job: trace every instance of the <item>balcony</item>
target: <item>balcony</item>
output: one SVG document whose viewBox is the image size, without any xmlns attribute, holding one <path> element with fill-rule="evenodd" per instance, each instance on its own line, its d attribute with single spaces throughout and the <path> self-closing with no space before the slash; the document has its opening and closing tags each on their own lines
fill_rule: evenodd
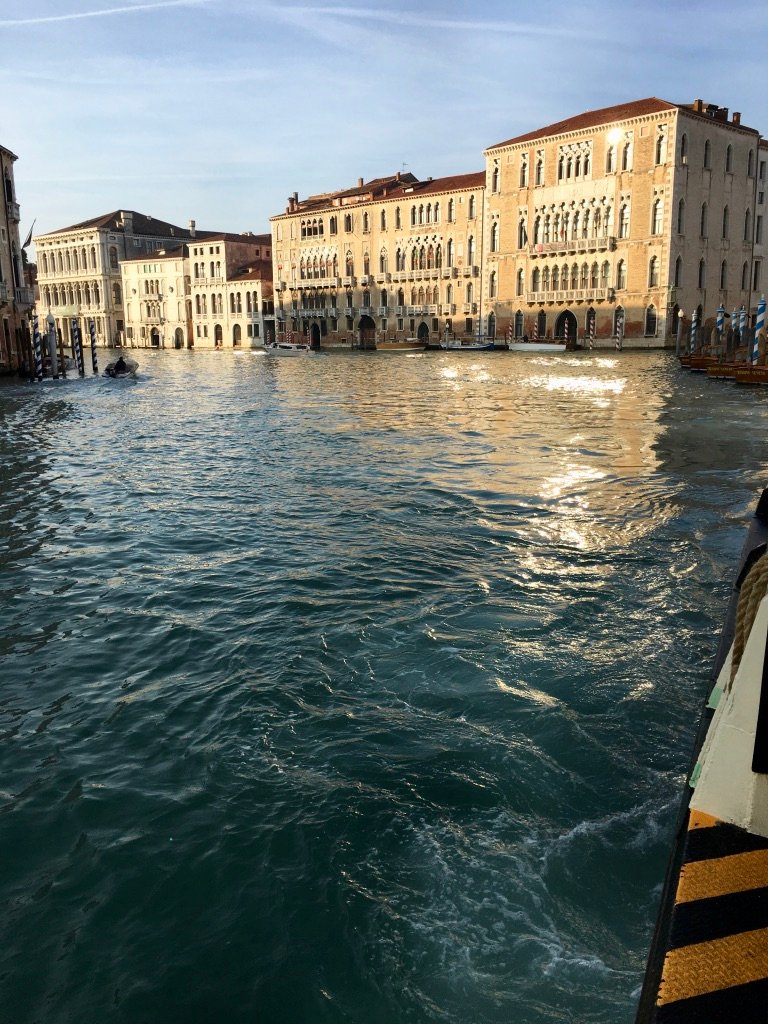
<svg viewBox="0 0 768 1024">
<path fill-rule="evenodd" d="M 477 311 L 477 303 L 472 302 L 468 303 L 464 303 L 463 308 L 463 314 L 475 314 Z"/>
<path fill-rule="evenodd" d="M 439 307 L 439 311 L 441 315 L 455 315 L 456 311 L 456 304 L 443 304 Z"/>
<path fill-rule="evenodd" d="M 15 301 L 17 306 L 24 306 L 31 307 L 35 304 L 34 289 L 30 287 L 17 287 L 15 290 Z"/>
<path fill-rule="evenodd" d="M 5 282 L 0 281 L 0 303 L 8 303 L 8 288 Z"/>
<path fill-rule="evenodd" d="M 20 220 L 20 208 L 18 203 L 7 200 L 6 205 L 7 215 L 10 220 L 18 224 Z"/>
<path fill-rule="evenodd" d="M 562 305 L 576 302 L 611 301 L 614 297 L 614 288 L 600 287 L 598 288 L 573 289 L 558 291 L 550 291 L 526 292 L 526 299 L 528 303 L 540 305 L 546 303 L 550 303 Z"/>
<path fill-rule="evenodd" d="M 379 316 L 386 317 L 388 314 L 389 306 L 379 306 L 377 312 Z"/>
<path fill-rule="evenodd" d="M 616 236 L 600 236 L 602 237 L 571 239 L 563 239 L 559 241 L 534 243 L 528 246 L 528 251 L 531 256 L 559 254 L 565 255 L 577 253 L 607 251 L 613 251 L 616 247 Z"/>
<path fill-rule="evenodd" d="M 354 276 L 347 276 L 342 279 L 342 283 L 344 287 L 355 287 L 355 280 Z"/>
</svg>

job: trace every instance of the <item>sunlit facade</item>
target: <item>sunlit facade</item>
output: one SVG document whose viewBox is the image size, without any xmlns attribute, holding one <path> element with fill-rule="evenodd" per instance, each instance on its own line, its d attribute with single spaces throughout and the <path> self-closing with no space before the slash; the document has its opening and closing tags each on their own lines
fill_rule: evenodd
<svg viewBox="0 0 768 1024">
<path fill-rule="evenodd" d="M 37 256 L 39 293 L 37 310 L 41 318 L 52 312 L 65 345 L 71 345 L 71 319 L 94 320 L 97 344 L 110 346 L 124 343 L 126 339 L 125 310 L 120 264 L 124 260 L 147 256 L 162 249 L 170 250 L 195 235 L 195 221 L 190 221 L 188 228 L 181 228 L 137 212 L 120 210 L 67 228 L 36 236 L 34 242 Z"/>
<path fill-rule="evenodd" d="M 280 337 L 304 338 L 314 347 L 374 347 L 377 341 L 416 338 L 435 345 L 445 336 L 473 336 L 482 320 L 483 197 L 485 178 L 484 172 L 420 181 L 412 173 L 399 173 L 367 182 L 360 179 L 355 187 L 302 200 L 294 193 L 284 214 L 271 218 L 277 330 Z"/>
<path fill-rule="evenodd" d="M 13 165 L 17 158 L 10 150 L 0 146 L 0 173 L 2 180 L 4 201 L 0 226 L 0 374 L 17 370 L 24 359 L 29 337 L 28 316 L 34 304 L 34 291 L 25 281 L 21 244 L 19 235 L 20 207 L 17 199 Z"/>
<path fill-rule="evenodd" d="M 741 124 L 740 114 L 698 100 L 685 107 L 653 98 L 590 112 L 486 149 L 485 271 L 484 284 L 487 307 L 499 331 L 515 336 L 588 338 L 593 332 L 598 344 L 621 334 L 636 346 L 673 345 L 679 327 L 687 327 L 695 310 L 700 325 L 710 326 L 721 303 L 726 310 L 755 308 L 762 284 L 762 243 L 766 154 L 756 131 Z"/>
</svg>

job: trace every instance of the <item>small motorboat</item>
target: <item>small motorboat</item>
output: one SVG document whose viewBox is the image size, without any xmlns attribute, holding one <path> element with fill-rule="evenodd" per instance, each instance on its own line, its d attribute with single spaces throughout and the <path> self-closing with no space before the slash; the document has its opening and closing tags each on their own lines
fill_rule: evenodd
<svg viewBox="0 0 768 1024">
<path fill-rule="evenodd" d="M 482 340 L 476 341 L 463 341 L 460 339 L 451 339 L 440 343 L 440 348 L 444 350 L 473 352 L 478 351 L 488 351 L 495 350 L 496 346 L 494 342 Z"/>
<path fill-rule="evenodd" d="M 508 341 L 507 346 L 508 350 L 521 352 L 538 353 L 544 352 L 555 353 L 565 353 L 567 349 L 567 343 L 531 341 Z"/>
<path fill-rule="evenodd" d="M 117 379 L 131 378 L 135 377 L 138 367 L 138 363 L 134 358 L 119 356 L 118 358 L 109 362 L 106 366 L 102 376 Z"/>
<path fill-rule="evenodd" d="M 292 356 L 308 354 L 312 351 L 310 347 L 307 343 L 302 343 L 282 341 L 275 341 L 264 346 L 265 353 L 273 355 L 288 356 Z"/>
<path fill-rule="evenodd" d="M 411 353 L 426 351 L 427 343 L 423 342 L 416 338 L 408 338 L 403 340 L 383 341 L 376 341 L 376 351 Z"/>
</svg>

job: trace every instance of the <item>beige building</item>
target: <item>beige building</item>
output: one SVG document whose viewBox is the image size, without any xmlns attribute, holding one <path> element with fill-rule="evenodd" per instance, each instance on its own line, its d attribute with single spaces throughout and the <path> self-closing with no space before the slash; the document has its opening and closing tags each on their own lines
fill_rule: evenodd
<svg viewBox="0 0 768 1024">
<path fill-rule="evenodd" d="M 673 345 L 680 326 L 687 332 L 693 312 L 709 331 L 718 308 L 755 310 L 762 285 L 762 247 L 766 151 L 756 131 L 741 124 L 740 114 L 697 100 L 689 106 L 651 98 L 582 114 L 486 149 L 485 266 L 483 284 L 492 330 L 527 337 L 588 337 L 593 328 L 599 344 L 621 332 L 635 345 Z"/>
<path fill-rule="evenodd" d="M 367 182 L 360 179 L 354 188 L 301 199 L 294 193 L 284 214 L 271 218 L 278 336 L 307 339 L 314 347 L 374 347 L 376 341 L 417 337 L 435 345 L 448 333 L 452 336 L 474 335 L 483 317 L 481 288 L 485 173 L 481 172 L 421 181 L 413 175 L 399 173 Z"/>
<path fill-rule="evenodd" d="M 263 346 L 265 339 L 275 339 L 275 324 L 272 285 L 272 241 L 270 235 L 222 233 L 211 235 L 189 246 L 190 301 L 191 307 L 190 334 L 192 346 L 196 348 L 234 348 Z"/>
<path fill-rule="evenodd" d="M 37 257 L 39 296 L 37 310 L 42 319 L 52 312 L 65 345 L 71 345 L 71 319 L 76 317 L 86 322 L 94 320 L 98 345 L 111 346 L 125 342 L 125 310 L 120 265 L 123 260 L 147 256 L 161 249 L 170 249 L 195 236 L 194 220 L 185 229 L 134 211 L 120 210 L 56 231 L 34 237 Z"/>
<path fill-rule="evenodd" d="M 0 224 L 0 373 L 8 373 L 18 369 L 25 357 L 29 338 L 29 327 L 28 318 L 34 304 L 34 291 L 25 281 L 21 243 L 19 236 L 20 207 L 17 201 L 13 164 L 18 158 L 10 151 L 0 145 L 0 174 L 2 178 L 4 200 Z"/>
</svg>

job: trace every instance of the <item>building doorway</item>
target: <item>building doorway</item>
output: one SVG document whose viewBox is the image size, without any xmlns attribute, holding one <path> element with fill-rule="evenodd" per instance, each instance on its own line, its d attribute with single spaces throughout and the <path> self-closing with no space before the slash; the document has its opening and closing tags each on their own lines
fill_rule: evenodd
<svg viewBox="0 0 768 1024">
<path fill-rule="evenodd" d="M 565 340 L 569 347 L 576 347 L 578 334 L 576 316 L 567 309 L 558 316 L 555 327 L 555 338 L 559 340 Z"/>
<path fill-rule="evenodd" d="M 362 349 L 375 349 L 375 323 L 371 317 L 365 315 L 361 317 L 359 324 L 359 347 Z"/>
<path fill-rule="evenodd" d="M 428 325 L 423 321 L 419 325 L 417 332 L 418 341 L 428 345 L 430 333 Z"/>
<path fill-rule="evenodd" d="M 320 339 L 321 333 L 319 323 L 314 322 L 310 325 L 309 332 L 309 345 L 311 350 L 316 351 L 320 350 Z"/>
</svg>

